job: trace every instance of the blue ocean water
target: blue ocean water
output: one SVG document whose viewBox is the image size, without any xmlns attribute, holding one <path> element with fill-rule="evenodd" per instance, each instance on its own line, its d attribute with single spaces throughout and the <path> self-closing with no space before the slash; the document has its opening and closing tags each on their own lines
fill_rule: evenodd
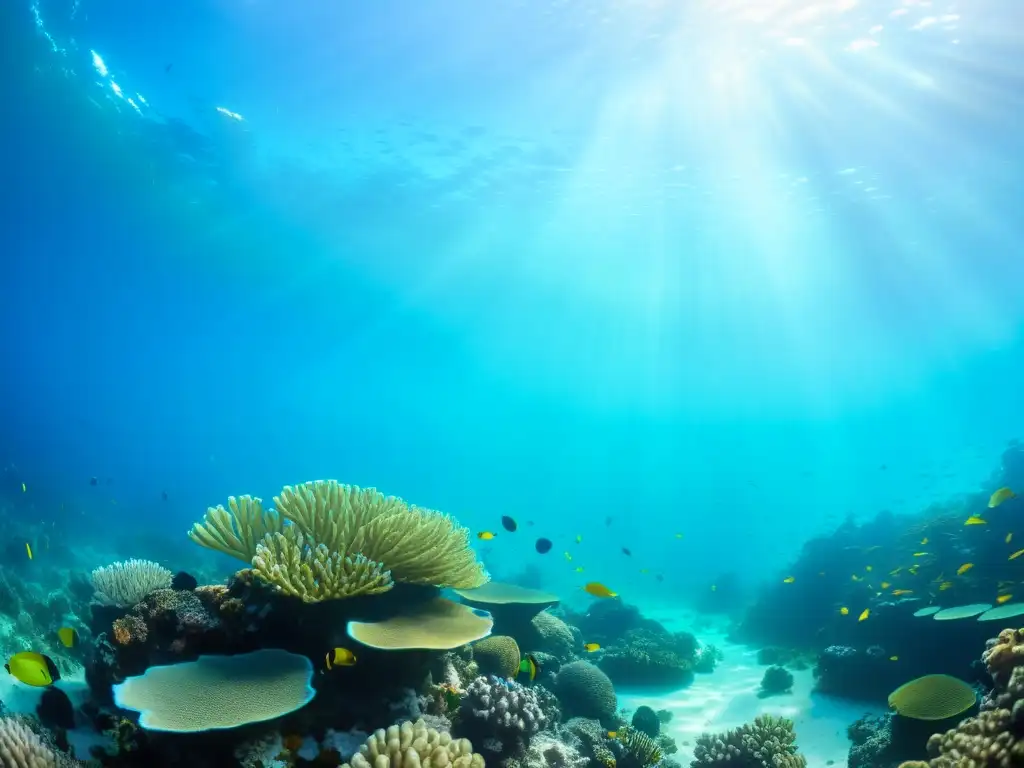
<svg viewBox="0 0 1024 768">
<path fill-rule="evenodd" d="M 2 493 L 10 558 L 20 557 L 23 537 L 59 539 L 99 558 L 149 556 L 173 569 L 214 567 L 184 533 L 210 507 L 247 492 L 269 500 L 282 486 L 327 477 L 401 496 L 498 536 L 477 545 L 495 576 L 531 576 L 571 600 L 585 580 L 600 580 L 636 604 L 684 608 L 725 575 L 752 589 L 787 565 L 807 538 L 886 509 L 905 515 L 987 487 L 1005 445 L 1022 433 L 1021 364 L 1024 287 L 1020 115 L 1024 102 L 1021 11 L 1011 0 L 976 2 L 649 1 L 276 3 L 253 0 L 164 3 L 14 0 L 2 4 L 3 301 Z M 520 522 L 516 535 L 501 531 L 501 514 Z M 555 543 L 547 556 L 534 552 L 539 535 Z"/>
</svg>

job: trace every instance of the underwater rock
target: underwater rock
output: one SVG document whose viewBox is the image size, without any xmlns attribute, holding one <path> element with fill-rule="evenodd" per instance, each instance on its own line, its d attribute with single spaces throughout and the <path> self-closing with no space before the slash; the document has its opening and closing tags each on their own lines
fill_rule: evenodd
<svg viewBox="0 0 1024 768">
<path fill-rule="evenodd" d="M 905 680 L 906 672 L 890 662 L 884 649 L 874 646 L 861 650 L 848 646 L 828 646 L 819 656 L 814 671 L 815 687 L 818 692 L 850 699 L 876 702 L 885 700 L 890 692 Z"/>
</svg>

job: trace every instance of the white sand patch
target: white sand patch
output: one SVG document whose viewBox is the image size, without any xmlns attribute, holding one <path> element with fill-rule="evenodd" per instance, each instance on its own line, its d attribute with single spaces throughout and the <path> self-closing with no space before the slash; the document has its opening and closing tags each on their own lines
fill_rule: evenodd
<svg viewBox="0 0 1024 768">
<path fill-rule="evenodd" d="M 800 752 L 807 758 L 809 767 L 820 768 L 830 765 L 846 766 L 850 743 L 846 733 L 848 725 L 867 713 L 881 714 L 884 710 L 813 694 L 812 670 L 793 671 L 794 685 L 791 693 L 760 699 L 757 694 L 765 668 L 756 663 L 756 649 L 730 643 L 722 637 L 699 633 L 701 641 L 712 643 L 722 650 L 725 657 L 712 675 L 699 675 L 690 687 L 673 692 L 652 694 L 619 690 L 619 706 L 632 710 L 644 704 L 656 710 L 667 709 L 673 713 L 672 720 L 662 729 L 676 740 L 680 752 L 672 756 L 686 767 L 690 764 L 697 735 L 706 732 L 718 732 L 738 727 L 762 714 L 781 715 L 793 720 Z M 669 625 L 673 631 L 681 631 L 685 626 Z"/>
</svg>

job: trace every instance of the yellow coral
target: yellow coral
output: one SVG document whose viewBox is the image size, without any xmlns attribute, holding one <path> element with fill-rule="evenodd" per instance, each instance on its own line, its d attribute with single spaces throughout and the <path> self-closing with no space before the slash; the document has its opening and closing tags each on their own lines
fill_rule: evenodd
<svg viewBox="0 0 1024 768">
<path fill-rule="evenodd" d="M 257 546 L 268 533 L 280 533 L 284 524 L 276 512 L 263 510 L 261 499 L 245 495 L 237 498 L 230 496 L 228 504 L 230 512 L 221 505 L 208 508 L 203 522 L 194 524 L 188 534 L 193 541 L 203 546 L 242 560 L 249 563 L 256 554 Z"/>
<path fill-rule="evenodd" d="M 345 764 L 341 768 L 422 768 L 486 768 L 482 756 L 473 752 L 471 743 L 466 739 L 452 739 L 449 733 L 428 728 L 422 719 L 414 723 L 406 721 L 399 726 L 393 725 L 386 730 L 380 729 L 370 736 L 351 760 L 351 764 Z"/>
</svg>

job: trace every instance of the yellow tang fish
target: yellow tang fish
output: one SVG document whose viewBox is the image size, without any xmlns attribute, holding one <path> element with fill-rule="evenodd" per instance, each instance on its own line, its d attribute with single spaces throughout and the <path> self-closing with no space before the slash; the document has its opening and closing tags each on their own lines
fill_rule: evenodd
<svg viewBox="0 0 1024 768">
<path fill-rule="evenodd" d="M 60 679 L 59 671 L 53 661 L 48 656 L 30 651 L 25 651 L 14 654 L 4 668 L 14 677 L 25 684 L 38 687 L 46 687 Z"/>
<path fill-rule="evenodd" d="M 953 582 L 949 581 L 945 581 L 939 585 L 939 590 L 944 591 L 953 587 Z"/>
<path fill-rule="evenodd" d="M 495 539 L 495 534 L 490 531 L 482 531 L 477 534 L 477 538 L 481 540 L 487 541 Z"/>
<path fill-rule="evenodd" d="M 1013 533 L 1011 532 L 1006 535 L 1006 536 L 1004 540 L 1007 544 L 1011 543 L 1013 537 Z"/>
<path fill-rule="evenodd" d="M 618 736 L 618 732 L 616 731 L 608 731 L 607 734 L 608 738 L 612 739 L 616 739 Z"/>
<path fill-rule="evenodd" d="M 972 515 L 964 522 L 964 526 L 979 525 L 983 525 L 988 523 L 981 516 Z"/>
<path fill-rule="evenodd" d="M 1008 487 L 1002 487 L 995 491 L 990 497 L 988 504 L 988 508 L 994 508 L 999 506 L 1005 502 L 1016 497 L 1016 494 Z"/>
<path fill-rule="evenodd" d="M 1021 549 L 1011 554 L 1008 559 L 1011 560 L 1015 559 L 1019 557 L 1023 554 L 1024 554 L 1024 549 Z"/>
<path fill-rule="evenodd" d="M 880 585 L 882 589 L 888 589 L 891 585 L 891 583 L 886 581 L 882 581 Z"/>
<path fill-rule="evenodd" d="M 597 643 L 587 643 L 583 646 L 584 650 L 590 653 L 594 652 L 600 649 L 601 646 Z"/>
<path fill-rule="evenodd" d="M 1012 599 L 1013 595 L 1011 594 L 1006 594 L 996 597 L 996 604 L 1003 604 L 1007 602 Z"/>
<path fill-rule="evenodd" d="M 58 629 L 57 634 L 60 641 L 65 647 L 70 648 L 75 647 L 78 643 L 78 634 L 74 628 L 65 626 Z"/>
<path fill-rule="evenodd" d="M 897 596 L 908 594 L 912 594 L 914 590 L 904 589 L 897 589 L 892 591 L 892 595 Z"/>
<path fill-rule="evenodd" d="M 789 576 L 784 579 L 783 578 L 783 583 L 789 584 L 795 582 L 795 577 L 793 576 Z"/>
<path fill-rule="evenodd" d="M 962 565 L 957 569 L 957 575 L 962 575 L 964 574 L 974 567 L 974 563 L 966 563 Z"/>
<path fill-rule="evenodd" d="M 864 609 L 860 615 L 857 621 L 861 622 L 869 618 L 870 614 L 870 609 Z"/>
<path fill-rule="evenodd" d="M 342 647 L 337 647 L 329 651 L 325 656 L 325 665 L 327 670 L 342 666 L 353 666 L 356 662 L 356 657 L 349 649 Z"/>
<path fill-rule="evenodd" d="M 29 542 L 26 542 L 25 545 L 26 550 L 28 559 L 31 560 L 33 559 L 33 554 L 32 549 Z"/>
<path fill-rule="evenodd" d="M 584 586 L 584 590 L 591 595 L 600 598 L 613 598 L 618 596 L 618 592 L 617 594 L 604 585 L 598 582 L 589 582 Z"/>
<path fill-rule="evenodd" d="M 841 615 L 845 616 L 849 614 L 849 609 L 845 606 L 840 608 L 840 611 L 839 611 Z"/>
</svg>

